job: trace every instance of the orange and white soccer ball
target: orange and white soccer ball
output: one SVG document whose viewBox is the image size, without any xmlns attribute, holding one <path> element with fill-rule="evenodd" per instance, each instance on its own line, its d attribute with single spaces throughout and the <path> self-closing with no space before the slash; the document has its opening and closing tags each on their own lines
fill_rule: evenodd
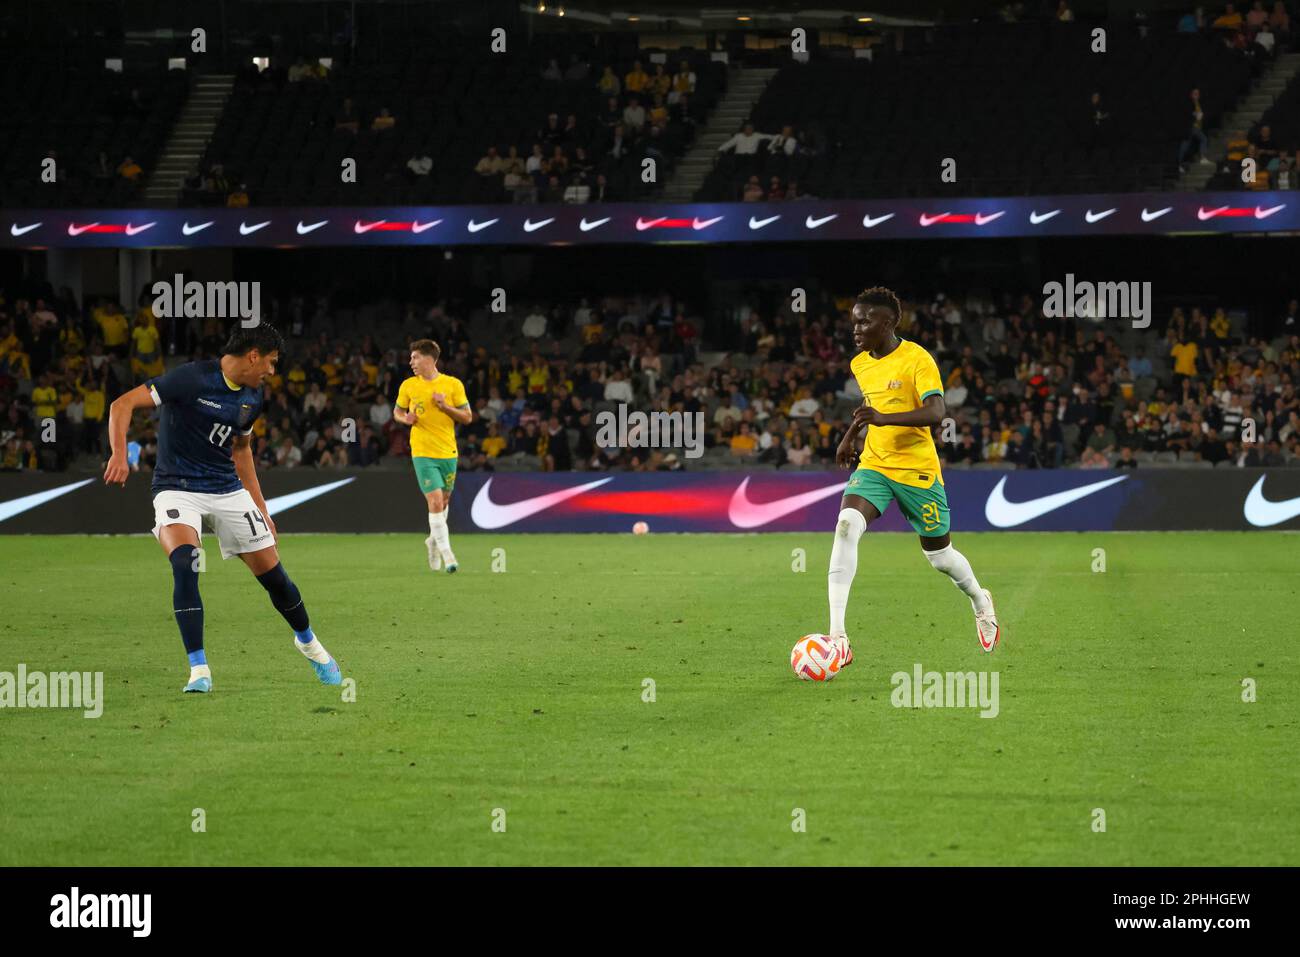
<svg viewBox="0 0 1300 957">
<path fill-rule="evenodd" d="M 804 680 L 821 682 L 830 680 L 838 674 L 843 665 L 844 649 L 840 643 L 823 634 L 811 634 L 800 638 L 795 644 L 791 653 L 791 666 L 797 677 Z"/>
</svg>

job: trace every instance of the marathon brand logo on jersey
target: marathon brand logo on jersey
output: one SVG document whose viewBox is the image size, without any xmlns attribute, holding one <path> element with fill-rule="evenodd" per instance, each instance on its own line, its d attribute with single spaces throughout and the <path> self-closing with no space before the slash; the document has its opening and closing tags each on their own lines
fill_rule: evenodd
<svg viewBox="0 0 1300 957">
<path fill-rule="evenodd" d="M 24 663 L 20 663 L 16 673 L 0 670 L 0 708 L 57 708 L 82 709 L 84 718 L 99 718 L 103 712 L 104 672 L 51 672 L 29 671 Z"/>
<path fill-rule="evenodd" d="M 176 274 L 172 282 L 158 281 L 151 288 L 154 298 L 152 306 L 154 314 L 160 318 L 204 318 L 239 319 L 242 327 L 251 329 L 260 323 L 261 311 L 260 282 L 185 282 L 182 274 Z"/>
<path fill-rule="evenodd" d="M 1052 281 L 1045 284 L 1042 291 L 1044 296 L 1043 315 L 1049 318 L 1085 318 L 1089 319 L 1122 318 L 1132 319 L 1133 328 L 1145 330 L 1151 323 L 1152 295 L 1151 282 L 1075 282 L 1073 273 L 1067 273 L 1064 284 Z"/>
<path fill-rule="evenodd" d="M 151 932 L 151 894 L 82 894 L 77 886 L 73 886 L 69 894 L 56 894 L 51 899 L 50 926 L 54 928 L 128 928 L 136 938 L 148 937 Z"/>
</svg>

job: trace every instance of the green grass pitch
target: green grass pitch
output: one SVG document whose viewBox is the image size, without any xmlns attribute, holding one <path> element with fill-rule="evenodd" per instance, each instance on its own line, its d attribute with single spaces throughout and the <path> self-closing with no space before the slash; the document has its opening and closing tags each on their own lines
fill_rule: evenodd
<svg viewBox="0 0 1300 957">
<path fill-rule="evenodd" d="M 913 535 L 866 534 L 847 620 L 858 660 L 835 680 L 821 685 L 795 680 L 787 660 L 796 637 L 826 628 L 827 535 L 455 536 L 460 574 L 431 574 L 420 536 L 286 536 L 279 542 L 286 568 L 300 586 L 317 632 L 355 684 L 355 703 L 317 682 L 262 590 L 238 561 L 212 559 L 201 581 L 214 693 L 182 696 L 188 666 L 172 620 L 170 567 L 150 538 L 7 537 L 0 542 L 0 670 L 104 671 L 103 717 L 52 709 L 0 710 L 0 865 L 700 864 L 1035 865 L 1300 865 L 1294 810 L 1300 803 L 1297 537 L 1281 533 L 963 534 L 954 537 L 997 602 L 1004 642 L 991 657 L 979 651 L 968 601 L 925 562 Z M 893 708 L 890 676 L 920 663 L 926 671 L 998 671 L 1001 713 L 991 720 L 970 709 Z M 1255 679 L 1257 701 L 1243 702 L 1243 678 Z M 807 571 L 793 571 L 795 548 L 807 550 Z M 1105 548 L 1106 572 L 1093 572 L 1095 548 Z M 504 549 L 505 572 L 492 571 L 494 549 Z M 654 679 L 654 702 L 643 701 L 643 679 Z M 1094 831 L 1094 808 L 1105 810 L 1105 832 Z M 806 831 L 793 830 L 795 809 L 804 809 Z M 206 831 L 194 832 L 194 808 L 204 812 Z"/>
</svg>

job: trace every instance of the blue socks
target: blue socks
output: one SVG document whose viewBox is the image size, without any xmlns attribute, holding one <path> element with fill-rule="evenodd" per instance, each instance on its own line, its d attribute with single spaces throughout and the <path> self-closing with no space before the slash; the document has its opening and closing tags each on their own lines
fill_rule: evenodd
<svg viewBox="0 0 1300 957">
<path fill-rule="evenodd" d="M 197 550 L 194 545 L 180 545 L 170 553 L 169 558 L 172 567 L 174 583 L 173 596 L 174 614 L 191 666 L 206 664 L 203 640 L 204 612 L 198 585 L 199 572 L 195 570 L 194 561 Z"/>
<path fill-rule="evenodd" d="M 258 582 L 265 588 L 274 606 L 282 615 L 300 641 L 310 642 L 311 636 L 308 616 L 298 589 L 284 570 L 282 564 L 277 564 L 274 568 L 257 577 Z"/>
</svg>

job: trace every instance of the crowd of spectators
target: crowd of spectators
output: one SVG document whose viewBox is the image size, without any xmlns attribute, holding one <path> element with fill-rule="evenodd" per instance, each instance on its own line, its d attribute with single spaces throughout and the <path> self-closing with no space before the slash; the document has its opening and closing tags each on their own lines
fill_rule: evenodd
<svg viewBox="0 0 1300 957">
<path fill-rule="evenodd" d="M 464 379 L 475 416 L 459 433 L 462 469 L 666 469 L 733 466 L 832 467 L 836 448 L 861 395 L 849 371 L 851 295 L 822 294 L 805 314 L 774 306 L 761 295 L 706 317 L 666 293 L 655 297 L 535 304 L 503 315 L 462 317 L 445 303 L 410 307 L 384 338 L 332 320 L 328 299 L 280 303 L 273 317 L 290 340 L 255 428 L 254 453 L 261 468 L 376 466 L 399 464 L 409 455 L 408 431 L 391 418 L 398 387 L 409 374 L 406 343 L 430 335 L 443 348 L 440 368 Z M 1152 460 L 1274 466 L 1300 461 L 1300 302 L 1293 300 L 1277 315 L 1246 320 L 1221 308 L 1175 307 L 1162 326 L 1139 332 L 1085 319 L 1046 319 L 1032 295 L 960 300 L 938 294 L 928 301 L 905 301 L 899 334 L 925 346 L 940 363 L 950 421 L 934 431 L 942 456 L 951 466 L 1056 467 L 1133 467 Z M 218 355 L 227 330 L 219 319 L 159 320 L 146 300 L 130 315 L 111 300 L 93 300 L 82 310 L 66 289 L 55 297 L 0 299 L 0 470 L 96 467 L 106 454 L 106 408 L 115 396 L 181 360 Z M 597 448 L 597 416 L 622 402 L 643 410 L 704 415 L 706 457 L 688 463 L 678 451 Z M 148 471 L 157 451 L 151 418 L 138 418 L 130 456 L 135 467 Z"/>
</svg>

